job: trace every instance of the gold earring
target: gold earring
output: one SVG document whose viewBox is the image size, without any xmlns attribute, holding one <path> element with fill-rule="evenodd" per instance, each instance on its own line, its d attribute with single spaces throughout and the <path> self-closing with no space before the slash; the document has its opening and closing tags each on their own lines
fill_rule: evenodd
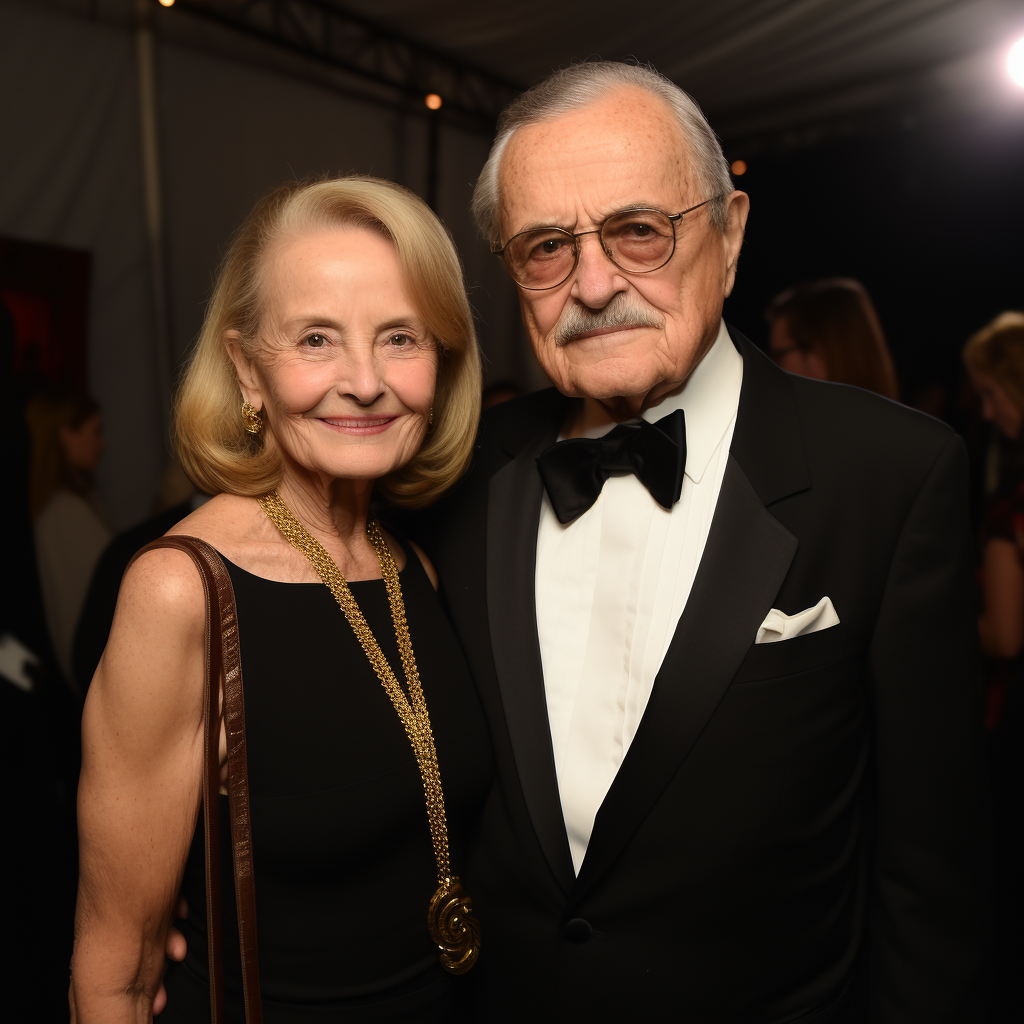
<svg viewBox="0 0 1024 1024">
<path fill-rule="evenodd" d="M 433 424 L 433 405 L 431 404 L 428 415 L 428 426 Z"/>
<path fill-rule="evenodd" d="M 247 401 L 243 401 L 241 408 L 242 416 L 246 431 L 253 435 L 259 434 L 262 429 L 263 421 L 258 410 Z"/>
</svg>

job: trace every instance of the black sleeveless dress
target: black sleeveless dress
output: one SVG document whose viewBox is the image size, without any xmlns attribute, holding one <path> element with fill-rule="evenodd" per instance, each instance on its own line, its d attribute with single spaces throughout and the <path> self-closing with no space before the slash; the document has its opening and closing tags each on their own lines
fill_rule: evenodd
<svg viewBox="0 0 1024 1024">
<path fill-rule="evenodd" d="M 254 576 L 225 560 L 236 595 L 244 685 L 261 990 L 265 1024 L 325 1024 L 329 1022 L 428 1022 L 446 1019 L 466 979 L 444 973 L 426 928 L 427 906 L 438 882 L 419 768 L 399 718 L 331 592 L 322 584 L 286 584 Z M 434 733 L 446 805 L 453 873 L 461 874 L 466 833 L 486 795 L 493 772 L 490 739 L 462 651 L 417 555 L 406 547 L 407 563 L 400 576 L 411 637 Z M 189 920 L 179 923 L 189 943 L 186 961 L 169 965 L 165 979 L 169 1000 L 159 1024 L 209 1021 L 202 819 L 186 865 L 183 891 L 189 903 Z M 221 798 L 222 904 L 227 1021 L 244 1021 L 226 796 Z M 384 582 L 351 582 L 351 590 L 399 681 L 404 680 Z M 473 879 L 461 877 L 469 894 Z"/>
</svg>

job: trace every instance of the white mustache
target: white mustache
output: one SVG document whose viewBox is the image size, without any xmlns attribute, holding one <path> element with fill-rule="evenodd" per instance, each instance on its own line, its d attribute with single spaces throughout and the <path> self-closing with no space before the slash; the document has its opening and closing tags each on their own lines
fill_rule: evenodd
<svg viewBox="0 0 1024 1024">
<path fill-rule="evenodd" d="M 553 338 L 558 346 L 563 346 L 592 331 L 613 328 L 621 329 L 644 328 L 662 329 L 665 325 L 664 318 L 637 296 L 620 291 L 601 310 L 594 310 L 575 301 L 565 307 L 553 331 Z"/>
</svg>

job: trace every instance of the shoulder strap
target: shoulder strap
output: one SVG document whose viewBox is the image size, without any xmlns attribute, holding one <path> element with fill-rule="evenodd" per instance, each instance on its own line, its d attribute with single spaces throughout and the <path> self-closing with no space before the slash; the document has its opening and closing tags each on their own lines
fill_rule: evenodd
<svg viewBox="0 0 1024 1024">
<path fill-rule="evenodd" d="M 206 603 L 206 666 L 204 696 L 205 743 L 203 797 L 207 891 L 207 922 L 212 1024 L 225 1023 L 220 906 L 220 864 L 218 802 L 220 786 L 219 763 L 220 718 L 217 697 L 222 690 L 226 732 L 230 823 L 244 994 L 247 1024 L 262 1024 L 257 945 L 254 876 L 250 820 L 243 689 L 235 598 L 229 574 L 220 556 L 209 544 L 195 537 L 164 536 L 143 547 L 131 561 L 150 549 L 170 547 L 189 553 L 203 580 Z"/>
</svg>

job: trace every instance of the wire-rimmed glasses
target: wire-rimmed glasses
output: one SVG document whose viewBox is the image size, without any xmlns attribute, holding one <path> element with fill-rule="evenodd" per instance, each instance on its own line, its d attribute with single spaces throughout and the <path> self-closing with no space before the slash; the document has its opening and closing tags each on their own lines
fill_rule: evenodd
<svg viewBox="0 0 1024 1024">
<path fill-rule="evenodd" d="M 502 258 L 509 273 L 517 285 L 527 290 L 544 290 L 559 286 L 573 274 L 578 263 L 582 236 L 598 234 L 603 251 L 616 266 L 629 273 L 650 273 L 663 267 L 673 256 L 676 244 L 676 225 L 683 216 L 719 198 L 715 196 L 677 214 L 646 208 L 626 209 L 610 215 L 595 229 L 575 233 L 559 227 L 545 226 L 525 230 L 513 236 L 503 246 L 493 242 L 491 251 Z"/>
</svg>

